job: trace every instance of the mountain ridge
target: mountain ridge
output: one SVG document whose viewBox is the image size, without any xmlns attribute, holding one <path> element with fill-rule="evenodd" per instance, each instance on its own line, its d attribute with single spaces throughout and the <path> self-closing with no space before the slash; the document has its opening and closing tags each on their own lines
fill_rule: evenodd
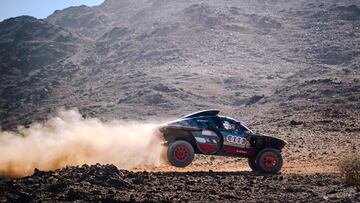
<svg viewBox="0 0 360 203">
<path fill-rule="evenodd" d="M 39 35 L 27 28 L 21 33 L 28 33 L 30 37 L 18 41 L 23 47 L 14 47 L 17 51 L 12 52 L 2 43 L 1 68 L 3 81 L 0 85 L 1 99 L 1 125 L 5 128 L 44 119 L 61 106 L 79 108 L 83 116 L 98 116 L 104 119 L 151 119 L 182 114 L 205 108 L 220 108 L 249 122 L 257 118 L 266 118 L 270 108 L 282 113 L 282 107 L 277 105 L 277 97 L 286 98 L 289 93 L 278 95 L 280 87 L 294 84 L 291 77 L 297 77 L 301 71 L 308 70 L 301 77 L 315 80 L 311 74 L 312 66 L 315 72 L 325 70 L 327 66 L 334 66 L 325 79 L 335 74 L 341 79 L 345 73 L 338 71 L 338 66 L 346 66 L 345 71 L 358 75 L 358 37 L 358 6 L 355 0 L 334 5 L 335 1 L 329 0 L 322 3 L 314 3 L 310 1 L 255 1 L 251 3 L 236 1 L 159 1 L 153 0 L 135 1 L 108 1 L 98 6 L 90 7 L 85 6 L 73 7 L 59 11 L 40 21 L 33 29 L 40 28 L 42 23 L 48 26 L 49 33 L 45 36 Z M 15 60 L 23 63 L 24 68 L 34 67 L 33 71 L 9 77 L 20 66 L 5 57 L 8 52 Z M 0 37 L 0 41 L 8 40 L 6 36 L 15 36 L 15 32 L 10 30 Z M 340 16 L 343 24 L 335 23 L 336 16 Z M 41 47 L 30 43 L 34 41 L 42 41 Z M 259 96 L 260 100 L 251 105 L 252 99 Z M 39 64 L 31 62 L 39 56 Z M 62 37 L 67 42 L 55 40 Z M 342 28 L 350 32 L 341 33 Z M 45 58 L 40 58 L 42 52 Z"/>
</svg>

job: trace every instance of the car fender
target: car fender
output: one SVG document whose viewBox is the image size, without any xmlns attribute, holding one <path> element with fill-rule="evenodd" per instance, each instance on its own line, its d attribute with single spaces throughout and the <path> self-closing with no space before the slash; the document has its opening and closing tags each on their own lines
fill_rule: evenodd
<svg viewBox="0 0 360 203">
<path fill-rule="evenodd" d="M 284 148 L 284 147 L 289 143 L 284 140 L 280 138 L 273 136 L 264 134 L 256 133 L 251 136 L 257 140 L 261 140 L 265 142 L 266 143 L 261 143 L 261 145 L 265 145 L 266 146 L 261 146 L 261 148 L 265 147 L 269 147 L 274 148 L 280 150 Z M 259 146 L 257 146 L 258 149 Z"/>
</svg>

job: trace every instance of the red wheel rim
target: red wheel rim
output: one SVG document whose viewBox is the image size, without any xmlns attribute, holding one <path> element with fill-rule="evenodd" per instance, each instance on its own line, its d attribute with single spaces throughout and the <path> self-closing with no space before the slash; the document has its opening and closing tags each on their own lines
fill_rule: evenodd
<svg viewBox="0 0 360 203">
<path fill-rule="evenodd" d="M 268 169 L 272 169 L 276 166 L 277 162 L 277 161 L 276 157 L 272 154 L 265 154 L 265 155 L 262 160 L 262 163 L 264 167 Z"/>
<path fill-rule="evenodd" d="M 174 152 L 174 156 L 175 160 L 179 161 L 183 161 L 187 159 L 189 155 L 189 151 L 186 147 L 182 146 L 177 146 L 176 148 L 175 146 Z"/>
</svg>

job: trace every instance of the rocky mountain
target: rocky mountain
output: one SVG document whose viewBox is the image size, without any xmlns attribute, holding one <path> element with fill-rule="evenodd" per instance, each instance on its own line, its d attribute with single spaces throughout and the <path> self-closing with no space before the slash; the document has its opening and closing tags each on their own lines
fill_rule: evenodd
<svg viewBox="0 0 360 203">
<path fill-rule="evenodd" d="M 0 68 L 1 76 L 0 89 L 1 99 L 0 116 L 1 126 L 6 129 L 44 119 L 59 107 L 77 107 L 84 116 L 96 116 L 106 119 L 157 119 L 185 114 L 191 111 L 207 108 L 220 108 L 224 112 L 251 123 L 261 119 L 271 120 L 274 114 L 280 116 L 297 114 L 306 115 L 307 106 L 314 107 L 311 112 L 345 104 L 344 109 L 358 109 L 359 101 L 359 22 L 359 1 L 341 2 L 330 0 L 315 2 L 310 0 L 292 1 L 273 0 L 241 1 L 231 0 L 227 1 L 149 0 L 106 0 L 103 4 L 94 7 L 80 6 L 57 11 L 45 19 L 41 20 L 26 16 L 6 20 L 0 23 Z"/>
<path fill-rule="evenodd" d="M 1 91 L 0 104 L 0 115 L 2 123 L 6 126 L 8 118 L 13 118 L 12 122 L 16 121 L 18 116 L 23 121 L 27 119 L 42 118 L 43 115 L 37 115 L 36 112 L 44 106 L 52 105 L 45 101 L 51 94 L 61 83 L 60 79 L 67 77 L 76 69 L 74 64 L 69 61 L 70 57 L 75 54 L 83 41 L 74 33 L 68 31 L 58 26 L 52 24 L 44 20 L 40 20 L 29 16 L 23 16 L 15 18 L 11 18 L 0 23 L 0 87 Z"/>
<path fill-rule="evenodd" d="M 304 15 L 304 19 L 307 26 L 303 27 L 308 34 L 302 39 L 310 44 L 305 50 L 308 58 L 307 62 L 308 66 L 287 79 L 284 84 L 273 96 L 275 100 L 279 105 L 278 110 L 287 115 L 294 115 L 293 119 L 301 120 L 305 121 L 312 126 L 318 126 L 323 132 L 330 131 L 335 131 L 360 132 L 358 118 L 360 106 L 360 40 L 360 35 L 358 31 L 360 28 L 360 8 L 354 5 L 346 6 L 340 6 L 332 5 L 318 12 Z"/>
</svg>

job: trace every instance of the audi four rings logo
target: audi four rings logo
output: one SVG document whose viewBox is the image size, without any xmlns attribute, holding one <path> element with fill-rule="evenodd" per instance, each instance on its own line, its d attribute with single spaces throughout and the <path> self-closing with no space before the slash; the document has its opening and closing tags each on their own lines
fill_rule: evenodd
<svg viewBox="0 0 360 203">
<path fill-rule="evenodd" d="M 235 136 L 230 135 L 226 137 L 227 141 L 231 143 L 235 143 L 240 145 L 244 145 L 248 142 L 247 141 L 245 138 L 236 136 Z"/>
</svg>

